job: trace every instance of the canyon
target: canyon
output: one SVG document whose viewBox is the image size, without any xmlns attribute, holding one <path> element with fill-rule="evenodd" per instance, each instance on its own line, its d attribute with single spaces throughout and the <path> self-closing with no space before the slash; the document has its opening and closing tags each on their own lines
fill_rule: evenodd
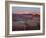
<svg viewBox="0 0 46 38">
<path fill-rule="evenodd" d="M 34 14 L 14 14 L 13 12 L 12 17 L 12 31 L 19 31 L 32 30 L 40 30 L 40 15 L 36 13 Z"/>
</svg>

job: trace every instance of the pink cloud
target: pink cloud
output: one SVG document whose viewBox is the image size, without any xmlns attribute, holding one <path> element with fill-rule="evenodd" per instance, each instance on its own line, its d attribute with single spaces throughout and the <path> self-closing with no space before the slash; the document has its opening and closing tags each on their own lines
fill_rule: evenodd
<svg viewBox="0 0 46 38">
<path fill-rule="evenodd" d="M 41 14 L 39 12 L 35 12 L 30 10 L 16 10 L 16 14 Z"/>
</svg>

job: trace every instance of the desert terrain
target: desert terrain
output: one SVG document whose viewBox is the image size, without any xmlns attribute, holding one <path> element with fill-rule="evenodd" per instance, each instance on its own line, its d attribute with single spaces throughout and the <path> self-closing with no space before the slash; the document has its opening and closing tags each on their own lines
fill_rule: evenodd
<svg viewBox="0 0 46 38">
<path fill-rule="evenodd" d="M 12 31 L 18 31 L 31 30 L 40 30 L 40 14 L 36 13 L 31 13 L 33 12 L 29 13 L 25 13 L 27 12 L 23 13 L 21 10 L 21 14 L 19 11 L 19 14 L 15 13 L 12 14 Z"/>
</svg>

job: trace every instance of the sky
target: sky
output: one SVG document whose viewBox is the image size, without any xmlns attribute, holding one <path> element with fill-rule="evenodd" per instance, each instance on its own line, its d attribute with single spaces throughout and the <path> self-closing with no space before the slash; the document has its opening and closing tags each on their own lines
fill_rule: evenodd
<svg viewBox="0 0 46 38">
<path fill-rule="evenodd" d="M 32 7 L 12 7 L 12 13 L 16 13 L 16 10 L 31 10 L 39 13 L 40 12 L 40 8 Z"/>
</svg>

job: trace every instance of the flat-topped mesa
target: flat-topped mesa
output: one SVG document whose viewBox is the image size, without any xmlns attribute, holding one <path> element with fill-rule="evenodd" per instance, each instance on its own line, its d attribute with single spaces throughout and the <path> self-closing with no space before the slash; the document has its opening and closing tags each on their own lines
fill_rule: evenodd
<svg viewBox="0 0 46 38">
<path fill-rule="evenodd" d="M 36 11 L 28 10 L 16 10 L 15 14 L 34 14 L 32 15 L 39 14 L 40 16 L 40 13 Z"/>
</svg>

